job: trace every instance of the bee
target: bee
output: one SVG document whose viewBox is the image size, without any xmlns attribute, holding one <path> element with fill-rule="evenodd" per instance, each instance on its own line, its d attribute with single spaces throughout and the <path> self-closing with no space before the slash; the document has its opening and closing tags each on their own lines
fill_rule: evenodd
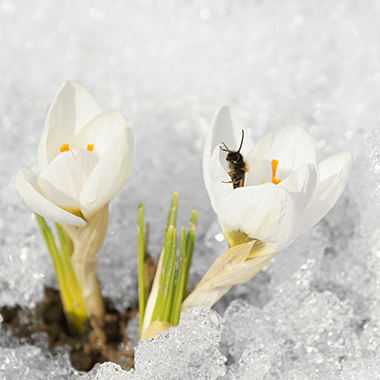
<svg viewBox="0 0 380 380">
<path fill-rule="evenodd" d="M 232 181 L 227 182 L 221 181 L 224 183 L 232 183 L 234 189 L 244 186 L 245 174 L 249 171 L 249 167 L 247 163 L 240 152 L 243 143 L 244 137 L 244 130 L 242 130 L 242 136 L 240 145 L 238 151 L 232 151 L 228 148 L 224 142 L 219 146 L 221 150 L 227 152 L 226 159 L 228 163 L 228 167 L 230 170 L 228 173 Z"/>
</svg>

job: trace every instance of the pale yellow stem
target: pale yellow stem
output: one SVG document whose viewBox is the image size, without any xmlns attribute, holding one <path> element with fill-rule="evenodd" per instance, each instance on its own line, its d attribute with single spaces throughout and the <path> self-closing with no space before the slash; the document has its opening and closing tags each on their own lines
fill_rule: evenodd
<svg viewBox="0 0 380 380">
<path fill-rule="evenodd" d="M 92 219 L 88 221 L 86 226 L 75 230 L 70 230 L 70 237 L 73 241 L 74 249 L 71 259 L 73 267 L 82 295 L 83 300 L 87 315 L 89 317 L 103 318 L 105 313 L 105 308 L 103 299 L 101 295 L 100 288 L 96 272 L 97 270 L 97 261 L 95 255 L 101 248 L 106 232 L 108 220 L 108 204 L 98 211 Z"/>
<path fill-rule="evenodd" d="M 155 306 L 159 290 L 159 286 L 164 254 L 163 256 L 162 252 L 161 252 L 156 270 L 156 272 L 153 283 L 151 291 L 146 305 L 145 313 L 143 323 L 141 330 L 141 336 L 144 336 L 144 331 L 148 328 L 152 321 L 152 315 L 154 311 Z"/>
<path fill-rule="evenodd" d="M 199 305 L 212 307 L 222 296 L 230 290 L 233 285 L 245 283 L 256 275 L 271 259 L 275 254 L 264 250 L 254 248 L 256 244 L 260 246 L 259 242 L 253 240 L 247 243 L 238 245 L 229 249 L 219 256 L 191 294 L 185 299 L 182 305 L 182 311 L 191 306 L 197 306 Z"/>
<path fill-rule="evenodd" d="M 168 329 L 173 325 L 168 322 L 157 321 L 153 321 L 143 333 L 141 337 L 141 340 L 152 338 L 154 338 L 155 340 L 156 333 L 168 330 Z"/>
</svg>

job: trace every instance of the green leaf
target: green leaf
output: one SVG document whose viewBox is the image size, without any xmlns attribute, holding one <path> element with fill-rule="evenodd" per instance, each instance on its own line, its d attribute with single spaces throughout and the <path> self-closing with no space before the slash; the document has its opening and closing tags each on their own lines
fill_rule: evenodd
<svg viewBox="0 0 380 380">
<path fill-rule="evenodd" d="M 162 249 L 163 258 L 159 284 L 159 289 L 151 321 L 159 320 L 164 321 L 164 315 L 170 315 L 170 311 L 167 311 L 166 307 L 171 307 L 170 295 L 169 292 L 173 289 L 169 289 L 169 285 L 172 281 L 174 289 L 175 267 L 176 260 L 175 255 L 175 249 L 173 254 L 173 244 L 176 244 L 176 239 L 175 232 L 178 204 L 178 193 L 174 193 L 172 198 L 167 217 L 163 240 Z M 174 273 L 172 276 L 173 269 L 174 267 Z M 169 299 L 169 305 L 167 302 Z M 174 260 L 174 266 L 173 263 L 173 258 Z"/>
<path fill-rule="evenodd" d="M 169 227 L 171 226 L 176 227 L 177 212 L 178 204 L 178 193 L 175 192 L 173 195 L 170 206 L 167 216 L 166 224 L 164 232 L 163 242 L 162 244 L 162 248 L 164 248 L 166 237 L 167 232 Z"/>
<path fill-rule="evenodd" d="M 141 334 L 141 331 L 145 312 L 146 302 L 145 294 L 144 273 L 145 243 L 144 240 L 144 231 L 143 210 L 143 206 L 140 201 L 138 209 L 137 230 L 137 244 L 138 256 L 137 260 L 138 264 L 138 286 L 139 308 L 140 319 L 139 324 L 139 334 Z"/>
<path fill-rule="evenodd" d="M 147 307 L 142 327 L 140 326 L 140 335 L 144 336 L 154 323 L 159 322 L 167 322 L 171 325 L 177 325 L 179 320 L 182 304 L 186 294 L 188 278 L 194 247 L 197 217 L 197 212 L 193 210 L 189 223 L 187 235 L 184 228 L 181 229 L 178 269 L 176 279 L 176 250 L 177 246 L 176 227 L 178 200 L 178 194 L 174 192 L 167 216 L 161 253 L 153 284 L 152 290 L 147 303 Z"/>
<path fill-rule="evenodd" d="M 169 271 L 168 271 L 171 260 L 172 248 L 174 234 L 175 228 L 171 225 L 168 229 L 166 236 L 165 242 L 164 249 L 162 253 L 163 257 L 163 264 L 161 269 L 159 287 L 158 293 L 154 310 L 151 321 L 159 320 L 162 321 L 167 299 L 168 287 L 168 283 L 170 275 Z"/>
<path fill-rule="evenodd" d="M 181 306 L 183 299 L 183 295 L 186 290 L 186 267 L 187 269 L 186 260 L 186 235 L 184 227 L 181 228 L 180 247 L 179 260 L 175 290 L 173 300 L 172 310 L 169 322 L 173 325 L 178 325 L 181 310 Z"/>
<path fill-rule="evenodd" d="M 174 227 L 173 232 L 173 237 L 170 249 L 170 253 L 167 270 L 168 275 L 166 281 L 165 288 L 167 289 L 166 296 L 163 307 L 163 316 L 161 319 L 161 321 L 169 322 L 172 309 L 172 305 L 174 292 L 175 272 L 176 266 L 176 247 L 177 245 L 176 230 Z"/>
<path fill-rule="evenodd" d="M 197 212 L 198 211 L 194 210 L 193 211 L 190 218 L 187 235 L 186 248 L 186 257 L 185 264 L 186 262 L 185 279 L 185 286 L 183 289 L 182 301 L 185 299 L 186 295 L 187 286 L 189 273 L 191 265 L 195 241 L 196 228 L 197 218 Z"/>
<path fill-rule="evenodd" d="M 50 256 L 55 274 L 60 293 L 62 303 L 65 314 L 69 324 L 72 324 L 81 335 L 84 331 L 87 317 L 81 294 L 70 259 L 70 256 L 72 252 L 72 246 L 67 240 L 67 236 L 62 229 L 59 224 L 55 223 L 61 247 L 61 251 L 58 251 L 52 234 L 43 217 L 37 214 L 35 214 L 36 219 Z"/>
</svg>

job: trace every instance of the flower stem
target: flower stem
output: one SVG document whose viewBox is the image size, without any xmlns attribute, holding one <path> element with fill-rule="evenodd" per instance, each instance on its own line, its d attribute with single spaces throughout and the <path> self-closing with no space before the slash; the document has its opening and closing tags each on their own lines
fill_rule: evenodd
<svg viewBox="0 0 380 380">
<path fill-rule="evenodd" d="M 95 255 L 101 248 L 106 232 L 108 220 L 108 204 L 102 207 L 93 218 L 89 221 L 85 227 L 77 228 L 72 234 L 74 250 L 71 256 L 71 261 L 81 292 L 88 317 L 93 316 L 100 319 L 104 318 L 105 312 L 104 302 L 100 291 L 100 287 L 96 273 L 97 269 L 97 261 Z"/>
<path fill-rule="evenodd" d="M 53 236 L 43 217 L 37 214 L 35 214 L 36 219 L 50 256 L 52 262 L 55 275 L 59 289 L 64 312 L 68 321 L 69 325 L 74 326 L 77 331 L 81 334 L 85 331 L 85 324 L 87 317 L 79 287 L 70 260 L 70 245 L 66 240 L 65 234 L 60 226 L 56 223 L 57 232 L 61 247 L 60 251 L 57 250 Z"/>
<path fill-rule="evenodd" d="M 277 253 L 273 253 L 269 250 L 265 251 L 257 240 L 251 240 L 250 242 L 238 245 L 231 248 L 218 257 L 190 295 L 184 301 L 182 305 L 182 311 L 190 306 L 197 306 L 199 305 L 212 307 L 216 302 L 236 284 L 243 284 L 255 276 L 273 257 Z"/>
</svg>

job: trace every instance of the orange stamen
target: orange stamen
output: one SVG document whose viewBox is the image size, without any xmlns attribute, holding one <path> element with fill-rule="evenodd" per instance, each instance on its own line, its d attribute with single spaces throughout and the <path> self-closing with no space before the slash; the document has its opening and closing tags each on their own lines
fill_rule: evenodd
<svg viewBox="0 0 380 380">
<path fill-rule="evenodd" d="M 64 152 L 69 151 L 69 144 L 63 144 L 60 148 L 60 152 Z"/>
<path fill-rule="evenodd" d="M 276 177 L 276 173 L 278 164 L 278 160 L 274 159 L 271 161 L 272 171 L 272 183 L 274 183 L 276 185 L 281 182 L 281 179 L 277 179 Z"/>
<path fill-rule="evenodd" d="M 91 152 L 93 151 L 94 145 L 95 144 L 87 144 L 87 150 Z"/>
</svg>

